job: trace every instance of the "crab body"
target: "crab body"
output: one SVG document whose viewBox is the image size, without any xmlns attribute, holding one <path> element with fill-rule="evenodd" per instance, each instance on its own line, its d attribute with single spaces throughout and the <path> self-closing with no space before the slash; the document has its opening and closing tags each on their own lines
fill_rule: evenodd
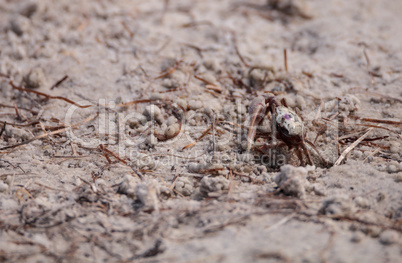
<svg viewBox="0 0 402 263">
<path fill-rule="evenodd" d="M 271 148 L 278 147 L 283 144 L 287 145 L 289 149 L 295 148 L 296 152 L 301 164 L 304 165 L 303 152 L 307 159 L 309 164 L 313 166 L 311 155 L 306 146 L 306 143 L 310 145 L 318 154 L 320 156 L 324 163 L 326 163 L 314 145 L 314 144 L 307 140 L 305 128 L 302 117 L 293 110 L 289 108 L 283 99 L 281 103 L 277 101 L 276 97 L 273 96 L 268 98 L 258 97 L 250 104 L 250 114 L 252 114 L 251 123 L 247 140 L 247 149 L 250 150 L 253 143 L 257 127 L 263 120 L 269 112 L 272 114 L 272 140 L 273 144 L 264 146 L 256 149 L 263 151 Z M 281 139 L 281 143 L 275 143 L 277 139 Z"/>
<path fill-rule="evenodd" d="M 300 116 L 294 111 L 287 107 L 283 106 L 276 106 L 274 116 L 275 120 L 276 128 L 278 132 L 278 136 L 285 142 L 292 144 L 298 144 L 302 143 L 305 137 L 304 126 L 303 122 Z"/>
</svg>

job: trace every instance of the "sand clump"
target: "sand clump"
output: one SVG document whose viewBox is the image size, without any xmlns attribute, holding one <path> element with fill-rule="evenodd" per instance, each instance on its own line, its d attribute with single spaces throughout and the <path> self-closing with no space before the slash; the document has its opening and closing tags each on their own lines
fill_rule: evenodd
<svg viewBox="0 0 402 263">
<path fill-rule="evenodd" d="M 308 172 L 306 168 L 300 167 L 296 167 L 289 165 L 283 165 L 280 172 L 275 178 L 275 182 L 284 194 L 298 197 L 299 198 L 304 199 L 306 194 L 306 187 L 309 183 L 306 178 Z"/>
<path fill-rule="evenodd" d="M 200 185 L 200 193 L 204 196 L 208 197 L 209 196 L 214 196 L 219 195 L 224 192 L 222 191 L 228 190 L 228 189 L 230 182 L 225 178 L 221 176 L 215 177 L 208 177 L 206 176 L 201 180 Z"/>
<path fill-rule="evenodd" d="M 353 214 L 355 210 L 354 206 L 350 199 L 346 196 L 342 195 L 338 195 L 338 196 L 331 197 L 324 200 L 320 209 L 319 212 L 323 214 L 334 216 L 348 216 L 353 215 Z"/>
</svg>

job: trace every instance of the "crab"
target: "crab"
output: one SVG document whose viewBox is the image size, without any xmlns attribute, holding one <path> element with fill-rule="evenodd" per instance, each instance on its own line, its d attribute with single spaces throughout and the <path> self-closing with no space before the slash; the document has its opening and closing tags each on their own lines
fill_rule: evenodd
<svg viewBox="0 0 402 263">
<path fill-rule="evenodd" d="M 259 96 L 253 100 L 249 108 L 249 114 L 252 116 L 247 139 L 247 151 L 251 150 L 256 136 L 257 126 L 262 123 L 270 112 L 272 116 L 272 143 L 269 145 L 264 145 L 256 149 L 265 153 L 268 149 L 280 147 L 286 145 L 290 149 L 296 148 L 296 153 L 300 161 L 300 165 L 305 166 L 305 161 L 303 158 L 303 152 L 306 157 L 309 165 L 313 165 L 311 154 L 306 145 L 310 145 L 315 151 L 326 166 L 327 163 L 315 146 L 314 144 L 306 139 L 306 130 L 302 118 L 298 113 L 287 106 L 285 101 L 283 98 L 280 103 L 274 95 L 267 98 Z"/>
</svg>

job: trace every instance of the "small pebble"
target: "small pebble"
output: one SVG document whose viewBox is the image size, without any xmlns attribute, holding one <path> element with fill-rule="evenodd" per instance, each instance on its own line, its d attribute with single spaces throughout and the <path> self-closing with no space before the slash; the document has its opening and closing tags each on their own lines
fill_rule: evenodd
<svg viewBox="0 0 402 263">
<path fill-rule="evenodd" d="M 313 191 L 315 195 L 320 196 L 325 196 L 326 194 L 326 190 L 324 186 L 320 184 L 314 184 L 313 187 Z"/>
<path fill-rule="evenodd" d="M 229 146 L 227 143 L 220 143 L 216 144 L 216 149 L 219 151 L 224 151 L 228 150 Z"/>
<path fill-rule="evenodd" d="M 390 230 L 386 230 L 380 234 L 379 241 L 384 245 L 391 245 L 398 242 L 399 237 L 397 232 Z"/>
<path fill-rule="evenodd" d="M 248 166 L 244 166 L 242 170 L 243 170 L 243 172 L 248 174 L 252 172 L 252 168 Z"/>
<path fill-rule="evenodd" d="M 189 104 L 190 109 L 195 110 L 202 108 L 203 106 L 202 102 L 199 100 L 191 100 L 190 99 Z"/>
<path fill-rule="evenodd" d="M 8 184 L 7 184 L 2 181 L 0 181 L 0 192 L 4 192 L 7 191 L 9 187 Z"/>
<path fill-rule="evenodd" d="M 162 100 L 164 98 L 164 94 L 158 93 L 152 93 L 150 97 L 150 100 Z"/>
<path fill-rule="evenodd" d="M 399 183 L 402 182 L 402 172 L 399 172 L 395 177 L 395 182 Z"/>
<path fill-rule="evenodd" d="M 202 77 L 205 80 L 211 83 L 215 83 L 216 81 L 216 79 L 214 75 L 208 72 L 207 72 L 203 74 Z"/>
<path fill-rule="evenodd" d="M 363 197 L 359 197 L 361 196 L 354 198 L 354 201 L 357 207 L 361 208 L 366 209 L 370 208 L 370 204 L 369 200 Z"/>
<path fill-rule="evenodd" d="M 187 109 L 188 105 L 186 101 L 187 100 L 181 99 L 180 98 L 176 100 L 176 103 L 181 107 L 185 109 Z"/>
<path fill-rule="evenodd" d="M 221 68 L 219 60 L 216 58 L 208 58 L 210 59 L 205 59 L 203 65 L 204 63 L 205 68 L 208 68 L 206 69 L 214 71 L 218 73 L 221 71 Z"/>
<path fill-rule="evenodd" d="M 135 129 L 136 128 L 142 124 L 142 125 L 146 123 L 146 117 L 142 114 L 135 112 L 133 118 L 129 120 L 128 119 L 128 124 L 131 129 Z"/>
<path fill-rule="evenodd" d="M 299 107 L 301 109 L 305 109 L 306 107 L 306 103 L 304 98 L 302 97 L 304 96 L 298 95 L 296 97 L 296 103 L 297 107 Z"/>
<path fill-rule="evenodd" d="M 265 76 L 265 72 L 261 69 L 255 69 L 250 73 L 249 77 L 250 81 L 250 85 L 255 88 L 261 88 L 262 85 L 264 81 Z"/>
<path fill-rule="evenodd" d="M 353 153 L 353 157 L 356 159 L 361 159 L 363 155 L 363 153 L 362 152 L 358 150 L 354 150 Z"/>
<path fill-rule="evenodd" d="M 390 151 L 393 153 L 399 153 L 400 151 L 400 143 L 395 141 L 394 142 L 390 142 Z"/>
<path fill-rule="evenodd" d="M 30 21 L 27 17 L 21 16 L 17 16 L 13 18 L 10 23 L 10 27 L 11 29 L 16 35 L 21 36 L 25 33 L 29 31 L 30 25 Z"/>
<path fill-rule="evenodd" d="M 31 89 L 37 89 L 43 86 L 45 86 L 46 82 L 45 76 L 43 70 L 40 68 L 34 68 L 23 78 L 23 82 L 26 88 Z"/>
<path fill-rule="evenodd" d="M 28 18 L 30 18 L 38 9 L 38 4 L 33 2 L 27 4 L 18 12 L 22 15 Z"/>
<path fill-rule="evenodd" d="M 396 165 L 392 164 L 390 164 L 387 169 L 388 173 L 395 173 L 399 171 L 398 167 Z"/>
<path fill-rule="evenodd" d="M 294 98 L 290 96 L 287 96 L 285 99 L 287 106 L 291 108 L 295 108 L 297 106 L 296 102 Z"/>
<path fill-rule="evenodd" d="M 175 66 L 177 62 L 175 58 L 173 57 L 169 57 L 165 59 L 164 60 L 161 64 L 161 72 L 166 71 L 174 67 Z"/>
<path fill-rule="evenodd" d="M 174 123 L 176 124 L 173 124 L 167 127 L 167 129 L 165 131 L 165 136 L 168 138 L 170 138 L 174 136 L 177 131 L 178 131 L 180 127 L 178 123 Z"/>
<path fill-rule="evenodd" d="M 376 199 L 378 203 L 379 202 L 380 202 L 386 199 L 386 194 L 383 192 L 379 192 Z"/>
<path fill-rule="evenodd" d="M 351 240 L 352 242 L 357 243 L 361 242 L 364 237 L 364 236 L 365 235 L 360 232 L 356 232 L 352 235 Z"/>
<path fill-rule="evenodd" d="M 381 228 L 380 228 L 376 226 L 370 226 L 368 227 L 366 228 L 368 229 L 365 229 L 366 234 L 371 237 L 374 238 L 376 238 L 380 236 L 381 232 Z"/>
<path fill-rule="evenodd" d="M 387 169 L 387 165 L 385 163 L 381 163 L 379 164 L 378 164 L 376 168 L 377 168 L 378 171 L 385 172 Z"/>
<path fill-rule="evenodd" d="M 181 85 L 180 84 L 176 79 L 171 79 L 167 78 L 162 81 L 162 86 L 166 87 L 164 88 L 173 89 L 177 88 Z"/>
<path fill-rule="evenodd" d="M 177 123 L 177 121 L 178 121 L 176 117 L 172 116 L 171 116 L 167 119 L 167 123 L 165 123 L 169 126 L 173 124 Z"/>
<path fill-rule="evenodd" d="M 162 114 L 161 110 L 158 106 L 154 105 L 147 105 L 143 113 L 148 119 L 149 120 L 158 120 L 156 121 L 161 122 L 162 118 Z"/>
<path fill-rule="evenodd" d="M 156 137 L 155 138 L 154 134 L 150 134 L 147 138 L 146 140 L 147 144 L 152 145 L 150 146 L 154 146 L 156 145 L 158 141 Z"/>
</svg>

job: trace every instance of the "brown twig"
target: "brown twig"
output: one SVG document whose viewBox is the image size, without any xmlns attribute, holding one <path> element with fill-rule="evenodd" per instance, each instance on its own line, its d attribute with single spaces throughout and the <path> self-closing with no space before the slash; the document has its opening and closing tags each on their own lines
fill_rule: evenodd
<svg viewBox="0 0 402 263">
<path fill-rule="evenodd" d="M 183 61 L 178 61 L 175 66 L 171 67 L 173 68 L 168 69 L 160 74 L 160 75 L 154 78 L 154 80 L 155 80 L 159 79 L 164 78 L 170 75 L 179 68 L 179 67 L 182 62 Z"/>
<path fill-rule="evenodd" d="M 402 125 L 402 122 L 400 121 L 385 120 L 379 119 L 365 118 L 352 115 L 349 115 L 348 118 L 359 120 L 365 121 L 367 122 L 380 123 L 394 125 L 398 125 L 396 126 Z"/>
<path fill-rule="evenodd" d="M 115 158 L 120 162 L 126 165 L 127 165 L 127 161 L 126 161 L 121 158 L 116 154 L 101 144 L 100 143 L 99 147 L 101 150 L 103 152 L 113 156 Z M 108 160 L 108 161 L 110 160 L 105 154 L 105 156 Z"/>
<path fill-rule="evenodd" d="M 130 38 L 133 38 L 134 37 L 134 33 L 133 33 L 125 22 L 126 21 L 121 21 L 121 23 L 123 27 L 129 34 Z"/>
<path fill-rule="evenodd" d="M 233 34 L 233 42 L 235 51 L 237 55 L 241 61 L 244 65 L 244 66 L 249 67 L 251 66 L 245 61 L 245 60 L 241 54 L 238 48 L 237 41 L 237 39 L 234 33 Z"/>
<path fill-rule="evenodd" d="M 285 71 L 288 72 L 288 68 L 287 55 L 287 50 L 285 47 L 284 52 L 284 63 Z"/>
<path fill-rule="evenodd" d="M 205 137 L 212 129 L 212 125 L 210 125 L 202 134 L 200 137 L 193 142 L 183 147 L 182 150 L 192 147 Z"/>
<path fill-rule="evenodd" d="M 14 84 L 12 80 L 10 80 L 9 83 L 12 87 L 14 89 L 30 93 L 38 94 L 37 95 L 45 97 L 48 99 L 55 99 L 62 100 L 68 103 L 76 106 L 80 108 L 85 108 L 92 107 L 92 105 L 80 105 L 64 97 L 58 96 L 54 96 L 50 95 L 37 91 L 29 89 L 19 87 Z"/>
<path fill-rule="evenodd" d="M 29 112 L 35 115 L 39 114 L 38 113 L 38 112 L 33 110 L 21 107 L 17 107 L 21 110 L 24 110 Z M 9 108 L 14 108 L 14 106 L 2 104 L 0 104 L 0 107 Z"/>
<path fill-rule="evenodd" d="M 49 89 L 52 90 L 62 84 L 68 77 L 68 75 L 65 75 L 65 76 L 54 84 L 53 83 L 52 87 Z"/>
<path fill-rule="evenodd" d="M 153 101 L 149 99 L 140 99 L 142 100 L 137 100 L 133 101 L 120 104 L 116 105 L 116 107 L 123 107 L 127 106 L 132 105 L 143 103 L 148 103 Z"/>
</svg>

